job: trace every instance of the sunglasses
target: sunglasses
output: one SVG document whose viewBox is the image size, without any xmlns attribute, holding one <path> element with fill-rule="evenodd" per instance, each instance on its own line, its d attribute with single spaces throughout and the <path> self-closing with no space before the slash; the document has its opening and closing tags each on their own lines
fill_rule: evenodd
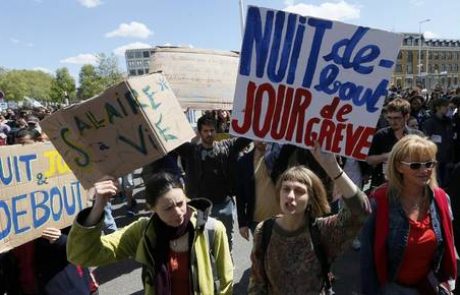
<svg viewBox="0 0 460 295">
<path fill-rule="evenodd" d="M 424 168 L 428 168 L 429 169 L 435 167 L 437 163 L 436 161 L 420 162 L 407 162 L 401 161 L 401 163 L 410 167 L 410 169 L 414 170 L 418 170 L 419 169 L 423 166 Z"/>
</svg>

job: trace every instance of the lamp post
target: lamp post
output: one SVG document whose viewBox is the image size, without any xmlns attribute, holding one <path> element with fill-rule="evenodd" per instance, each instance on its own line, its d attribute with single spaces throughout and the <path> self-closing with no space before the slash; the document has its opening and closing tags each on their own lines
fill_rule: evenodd
<svg viewBox="0 0 460 295">
<path fill-rule="evenodd" d="M 243 0 L 239 0 L 240 16 L 241 32 L 243 38 L 244 35 L 244 7 Z"/>
<path fill-rule="evenodd" d="M 421 73 L 422 61 L 421 57 L 422 41 L 423 35 L 422 37 L 421 26 L 422 24 L 430 21 L 430 19 L 426 19 L 419 21 L 419 37 L 420 35 L 419 44 L 418 61 L 418 77 L 421 81 Z"/>
</svg>

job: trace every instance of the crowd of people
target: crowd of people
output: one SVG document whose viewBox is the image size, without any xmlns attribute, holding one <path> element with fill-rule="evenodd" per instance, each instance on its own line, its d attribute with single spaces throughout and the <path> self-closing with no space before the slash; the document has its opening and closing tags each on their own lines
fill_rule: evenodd
<svg viewBox="0 0 460 295">
<path fill-rule="evenodd" d="M 334 294 L 333 275 L 330 265 L 351 245 L 360 252 L 362 294 L 453 294 L 457 277 L 457 257 L 455 243 L 460 244 L 459 188 L 460 170 L 460 89 L 443 93 L 437 89 L 431 95 L 419 90 L 401 92 L 391 87 L 365 162 L 321 152 L 319 141 L 309 150 L 286 144 L 269 143 L 241 138 L 216 139 L 216 134 L 228 132 L 231 114 L 226 111 L 207 111 L 197 122 L 197 137 L 177 148 L 161 159 L 145 165 L 142 172 L 146 202 L 154 214 L 141 218 L 119 230 L 110 217 L 110 201 L 122 191 L 129 197 L 129 209 L 137 204 L 132 194 L 132 179 L 107 177 L 94 184 L 92 206 L 79 213 L 68 235 L 54 229 L 44 230 L 43 237 L 51 246 L 66 245 L 65 262 L 56 269 L 72 266 L 78 282 L 84 281 L 87 288 L 74 294 L 88 294 L 96 290 L 88 268 L 131 258 L 143 264 L 142 279 L 146 294 L 233 294 L 233 265 L 239 262 L 232 259 L 234 219 L 236 215 L 240 236 L 254 242 L 250 258 L 252 263 L 248 294 Z M 46 135 L 40 130 L 39 121 L 51 112 L 44 109 L 3 112 L 0 116 L 0 144 L 22 144 L 46 140 Z M 39 276 L 40 259 L 30 259 L 33 269 L 16 275 L 17 289 L 0 290 L 0 294 L 60 294 L 49 291 L 48 282 L 54 282 L 53 275 Z M 12 252 L 13 259 L 2 256 L 0 279 L 13 281 L 6 265 L 20 261 Z M 40 252 L 37 241 L 31 247 Z M 34 282 L 35 289 L 29 289 L 30 282 Z"/>
</svg>

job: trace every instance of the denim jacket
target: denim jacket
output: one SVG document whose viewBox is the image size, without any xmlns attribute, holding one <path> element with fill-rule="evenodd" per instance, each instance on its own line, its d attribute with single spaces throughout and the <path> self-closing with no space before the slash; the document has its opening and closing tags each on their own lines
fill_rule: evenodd
<svg viewBox="0 0 460 295">
<path fill-rule="evenodd" d="M 409 222 L 401 205 L 397 197 L 390 196 L 389 201 L 389 230 L 387 242 L 388 264 L 388 277 L 390 282 L 395 281 L 400 267 L 408 240 L 409 230 Z M 362 293 L 371 295 L 378 294 L 381 289 L 377 274 L 374 258 L 374 235 L 377 234 L 375 230 L 376 215 L 377 205 L 374 199 L 372 201 L 373 213 L 368 218 L 363 228 L 361 235 L 361 248 L 360 252 L 362 285 Z M 429 189 L 430 205 L 430 212 L 432 219 L 432 225 L 437 241 L 437 248 L 433 260 L 432 269 L 434 273 L 437 273 L 440 267 L 442 256 L 444 251 L 442 230 L 438 210 L 433 197 L 433 192 Z"/>
</svg>

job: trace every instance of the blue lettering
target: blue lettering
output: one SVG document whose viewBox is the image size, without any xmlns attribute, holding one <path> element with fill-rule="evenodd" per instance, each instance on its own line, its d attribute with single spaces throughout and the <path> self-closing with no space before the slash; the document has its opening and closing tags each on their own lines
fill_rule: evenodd
<svg viewBox="0 0 460 295">
<path fill-rule="evenodd" d="M 3 230 L 1 231 L 0 232 L 0 240 L 2 240 L 6 238 L 10 233 L 11 229 L 11 215 L 7 204 L 4 200 L 0 200 L 0 209 L 3 209 L 4 213 L 2 215 L 6 221 L 6 226 L 2 223 Z"/>
<path fill-rule="evenodd" d="M 26 173 L 27 177 L 27 181 L 32 181 L 32 168 L 31 161 L 37 159 L 37 155 L 35 154 L 31 154 L 27 155 L 21 155 L 19 158 L 20 161 L 25 163 Z"/>
<path fill-rule="evenodd" d="M 75 182 L 71 183 L 71 187 L 73 199 L 76 196 L 79 203 L 79 211 L 83 209 L 83 206 L 81 197 L 80 182 L 76 181 L 78 182 Z"/>
<path fill-rule="evenodd" d="M 292 54 L 289 67 L 287 79 L 287 83 L 290 84 L 294 83 L 298 60 L 305 30 L 305 26 L 303 25 L 307 22 L 305 17 L 300 17 L 299 19 L 299 23 L 296 34 L 294 44 L 292 51 Z"/>
<path fill-rule="evenodd" d="M 297 17 L 295 14 L 289 14 L 288 18 L 288 22 L 286 30 L 286 35 L 283 42 L 283 49 L 281 55 L 278 71 L 276 68 L 279 59 L 280 49 L 285 18 L 285 12 L 279 10 L 276 14 L 275 29 L 273 42 L 271 50 L 269 62 L 267 72 L 268 77 L 271 81 L 276 83 L 281 82 L 284 78 L 289 60 L 289 58 L 291 51 L 292 43 L 294 36 L 295 28 Z"/>
<path fill-rule="evenodd" d="M 11 167 L 11 157 L 8 157 L 6 158 L 8 167 L 6 170 L 3 164 L 5 160 L 0 158 L 0 178 L 2 182 L 4 185 L 8 185 L 11 183 L 13 175 Z M 9 176 L 4 176 L 6 175 L 5 171 L 9 171 Z"/>
<path fill-rule="evenodd" d="M 264 32 L 262 36 L 262 22 L 259 8 L 255 7 L 249 7 L 247 14 L 244 38 L 243 37 L 242 49 L 240 59 L 240 67 L 239 71 L 241 75 L 249 76 L 251 72 L 251 66 L 253 50 L 255 46 L 256 62 L 256 76 L 260 78 L 263 77 L 269 49 L 272 32 L 274 14 L 273 11 L 268 11 L 266 16 Z"/>
<path fill-rule="evenodd" d="M 339 73 L 339 69 L 336 65 L 332 64 L 330 64 L 323 69 L 320 74 L 319 84 L 313 87 L 318 91 L 320 91 L 324 92 L 328 94 L 332 94 L 336 92 L 340 86 L 340 82 L 334 82 L 337 77 Z"/>
<path fill-rule="evenodd" d="M 349 39 L 345 38 L 335 43 L 332 47 L 331 52 L 323 57 L 325 61 L 333 60 L 335 64 L 341 65 L 346 69 L 352 68 L 358 73 L 363 74 L 367 74 L 372 73 L 374 66 L 364 66 L 361 64 L 371 62 L 377 58 L 380 54 L 380 50 L 378 46 L 372 44 L 365 46 L 359 50 L 355 56 L 352 61 L 352 54 L 356 47 L 359 42 L 368 31 L 370 28 L 358 27 L 353 36 Z M 344 46 L 343 52 L 343 56 L 338 52 Z"/>
<path fill-rule="evenodd" d="M 72 199 L 70 204 L 68 197 L 67 188 L 65 185 L 62 189 L 64 203 L 64 207 L 66 211 L 67 215 L 72 215 L 75 213 L 76 209 L 76 203 L 75 196 L 72 189 L 72 193 L 70 194 Z"/>
<path fill-rule="evenodd" d="M 312 43 L 309 57 L 308 61 L 303 80 L 302 86 L 306 88 L 310 88 L 314 74 L 316 70 L 317 61 L 322 42 L 326 29 L 332 28 L 333 21 L 322 20 L 313 18 L 309 18 L 308 21 L 308 25 L 312 26 L 316 28 Z"/>
<path fill-rule="evenodd" d="M 358 106 L 365 104 L 366 104 L 366 110 L 371 113 L 376 111 L 379 109 L 375 106 L 380 98 L 380 97 L 388 95 L 387 94 L 387 90 L 389 82 L 389 81 L 385 79 L 384 78 L 373 92 L 372 89 L 367 89 L 360 101 L 359 97 L 355 97 L 353 101 L 354 104 Z"/>
<path fill-rule="evenodd" d="M 34 228 L 38 228 L 39 227 L 48 221 L 50 216 L 50 209 L 47 205 L 47 203 L 49 199 L 49 195 L 47 191 L 35 191 L 30 194 L 31 200 L 32 219 Z M 41 202 L 37 202 L 37 195 L 41 195 L 43 197 L 42 198 Z M 42 213 L 41 217 L 37 217 L 39 216 L 39 209 L 41 209 L 43 213 Z"/>
<path fill-rule="evenodd" d="M 19 221 L 20 216 L 28 214 L 26 210 L 23 210 L 19 211 L 18 204 L 18 202 L 26 198 L 28 194 L 24 194 L 22 195 L 16 196 L 12 198 L 12 213 L 13 217 L 14 229 L 16 234 L 19 234 L 26 231 L 30 229 L 30 226 L 26 226 L 22 228 L 20 228 Z"/>
<path fill-rule="evenodd" d="M 59 221 L 62 214 L 63 207 L 63 203 L 61 194 L 60 190 L 56 187 L 53 187 L 50 191 L 50 204 L 52 216 L 54 221 Z M 55 206 L 56 203 L 55 200 L 56 195 L 58 198 L 59 208 L 56 213 Z"/>
</svg>

